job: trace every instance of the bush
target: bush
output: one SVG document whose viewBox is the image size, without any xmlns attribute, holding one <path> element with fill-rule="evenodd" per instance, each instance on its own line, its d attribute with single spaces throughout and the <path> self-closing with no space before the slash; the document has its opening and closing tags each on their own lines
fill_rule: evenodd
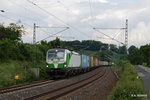
<svg viewBox="0 0 150 100">
<path fill-rule="evenodd" d="M 137 79 L 137 75 L 138 76 L 136 72 L 129 62 L 127 61 L 120 61 L 118 64 L 113 66 L 113 70 L 115 70 L 118 74 L 119 75 L 120 79 L 118 83 L 117 84 L 117 85 L 113 90 L 111 94 L 108 99 L 111 100 L 132 100 L 134 99 L 139 100 L 143 99 L 144 100 L 148 100 L 145 98 L 137 97 L 133 97 L 130 95 L 145 94 L 146 94 L 146 91 L 144 87 L 143 86 L 142 81 L 141 79 Z M 119 69 L 119 73 L 118 73 L 118 69 Z"/>
<path fill-rule="evenodd" d="M 31 64 L 33 63 L 29 63 L 27 66 L 26 72 L 25 73 L 24 65 L 28 64 L 26 63 L 28 62 L 13 61 L 7 61 L 9 62 L 1 63 L 0 66 L 0 72 L 1 70 L 0 75 L 0 88 L 2 88 L 10 86 L 14 84 L 14 76 L 15 74 L 19 76 L 19 79 L 17 80 L 17 84 L 28 82 L 35 81 L 36 79 L 34 74 L 31 70 Z"/>
</svg>

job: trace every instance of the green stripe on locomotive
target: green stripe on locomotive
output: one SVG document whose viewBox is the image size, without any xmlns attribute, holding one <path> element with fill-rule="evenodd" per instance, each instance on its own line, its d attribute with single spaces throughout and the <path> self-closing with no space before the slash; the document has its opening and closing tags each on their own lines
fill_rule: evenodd
<svg viewBox="0 0 150 100">
<path fill-rule="evenodd" d="M 69 66 L 70 59 L 72 55 L 71 53 L 67 53 L 66 58 L 66 68 L 70 67 Z"/>
<path fill-rule="evenodd" d="M 56 63 L 57 67 L 58 68 L 64 68 L 64 63 L 61 63 L 57 65 Z M 48 67 L 52 69 L 55 68 L 55 64 L 54 63 L 52 64 L 48 64 Z"/>
</svg>

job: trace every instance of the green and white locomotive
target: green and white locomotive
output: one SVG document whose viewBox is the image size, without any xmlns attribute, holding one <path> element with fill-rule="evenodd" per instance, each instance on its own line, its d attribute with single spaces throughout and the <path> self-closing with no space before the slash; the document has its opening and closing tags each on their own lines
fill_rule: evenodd
<svg viewBox="0 0 150 100">
<path fill-rule="evenodd" d="M 58 48 L 54 49 L 51 49 L 47 51 L 46 60 L 46 62 L 47 66 L 46 64 L 47 69 L 46 72 L 50 75 L 65 75 L 67 74 L 71 71 L 79 69 L 81 66 L 81 57 L 77 52 L 71 51 L 67 49 L 63 49 Z"/>
</svg>

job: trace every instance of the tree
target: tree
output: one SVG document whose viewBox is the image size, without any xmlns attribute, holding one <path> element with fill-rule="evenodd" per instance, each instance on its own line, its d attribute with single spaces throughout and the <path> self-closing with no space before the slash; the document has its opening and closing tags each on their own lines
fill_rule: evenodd
<svg viewBox="0 0 150 100">
<path fill-rule="evenodd" d="M 9 39 L 15 42 L 20 42 L 21 41 L 21 37 L 23 32 L 23 26 L 17 26 L 16 24 L 12 23 L 7 27 L 2 26 L 4 25 L 0 25 L 0 40 L 5 39 Z"/>
<path fill-rule="evenodd" d="M 0 57 L 1 61 L 4 60 L 2 61 L 6 60 L 13 59 L 15 60 L 20 58 L 18 57 L 22 55 L 20 55 L 20 50 L 19 45 L 20 47 L 19 43 L 21 43 L 21 38 L 23 30 L 23 28 L 24 27 L 20 26 L 15 25 L 17 24 L 11 23 L 9 26 L 5 27 L 2 25 L 0 25 Z"/>
<path fill-rule="evenodd" d="M 134 64 L 142 64 L 143 62 L 143 55 L 142 57 L 141 53 L 140 49 L 139 49 L 132 45 L 133 46 L 129 47 L 128 52 L 129 50 L 129 54 L 128 57 L 131 63 Z"/>
<path fill-rule="evenodd" d="M 119 53 L 122 54 L 127 54 L 127 50 L 126 46 L 120 46 L 119 49 Z"/>
<path fill-rule="evenodd" d="M 135 51 L 133 50 L 137 48 L 133 45 L 131 46 L 130 46 L 128 50 L 130 55 L 131 54 Z"/>
<path fill-rule="evenodd" d="M 149 67 L 150 63 L 150 45 L 144 45 L 146 46 L 141 46 L 140 49 L 141 52 L 143 57 L 144 57 L 144 62 L 146 62 Z"/>
<path fill-rule="evenodd" d="M 110 44 L 110 50 L 117 53 L 119 52 L 118 47 L 117 49 L 116 45 Z"/>
<path fill-rule="evenodd" d="M 56 48 L 61 46 L 61 43 L 59 38 L 57 36 L 56 39 L 50 42 L 50 45 L 53 47 L 51 48 Z"/>
</svg>

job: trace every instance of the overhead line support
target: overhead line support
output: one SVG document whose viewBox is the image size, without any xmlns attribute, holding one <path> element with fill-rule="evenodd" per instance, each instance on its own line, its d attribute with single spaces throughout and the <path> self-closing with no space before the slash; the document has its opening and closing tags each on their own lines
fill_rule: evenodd
<svg viewBox="0 0 150 100">
<path fill-rule="evenodd" d="M 127 49 L 128 47 L 128 19 L 126 19 L 126 23 L 125 26 L 126 24 L 125 29 L 125 45 Z"/>
<path fill-rule="evenodd" d="M 33 59 L 32 64 L 33 62 L 33 68 L 35 68 L 36 62 L 36 24 L 34 22 L 33 29 Z"/>
</svg>

